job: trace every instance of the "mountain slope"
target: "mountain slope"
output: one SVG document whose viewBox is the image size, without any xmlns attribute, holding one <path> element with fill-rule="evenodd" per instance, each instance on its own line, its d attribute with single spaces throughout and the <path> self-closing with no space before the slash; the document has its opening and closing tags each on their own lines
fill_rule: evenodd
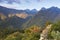
<svg viewBox="0 0 60 40">
<path fill-rule="evenodd" d="M 28 20 L 30 19 L 28 18 L 24 19 L 16 16 L 12 16 L 14 17 L 6 18 L 5 20 L 1 20 L 0 18 L 0 28 L 4 28 L 2 29 L 7 28 L 12 28 L 10 27 L 14 28 L 18 29 L 16 28 L 20 29 L 23 29 L 25 27 L 22 27 L 23 23 L 24 23 Z"/>
<path fill-rule="evenodd" d="M 29 10 L 25 9 L 27 10 L 20 10 L 12 9 L 1 6 L 0 7 L 0 13 L 4 13 L 2 14 L 7 15 L 11 13 L 14 14 L 20 13 L 19 14 L 23 12 L 25 12 L 27 14 L 32 14 L 32 15 L 37 13 L 38 11 L 36 9 L 32 10 L 27 9 Z"/>
<path fill-rule="evenodd" d="M 22 25 L 25 27 L 29 27 L 33 25 L 44 26 L 45 26 L 45 25 L 47 21 L 54 22 L 57 16 L 59 15 L 60 17 L 59 13 L 60 15 L 60 9 L 56 7 L 52 7 L 48 9 L 43 9 L 42 11 L 42 9 L 31 19 L 24 24 Z"/>
<path fill-rule="evenodd" d="M 22 10 L 11 9 L 4 7 L 0 6 L 0 13 L 2 13 L 6 15 L 8 15 L 10 13 L 20 13 L 24 11 Z"/>
</svg>

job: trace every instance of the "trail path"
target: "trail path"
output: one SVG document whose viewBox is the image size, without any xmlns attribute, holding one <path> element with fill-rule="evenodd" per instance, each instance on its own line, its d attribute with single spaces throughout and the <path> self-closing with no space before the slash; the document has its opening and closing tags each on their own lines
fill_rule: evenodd
<svg viewBox="0 0 60 40">
<path fill-rule="evenodd" d="M 51 24 L 47 26 L 42 32 L 40 36 L 40 39 L 38 40 L 48 40 L 47 37 L 48 37 L 48 33 L 49 33 L 52 26 L 52 24 Z"/>
</svg>

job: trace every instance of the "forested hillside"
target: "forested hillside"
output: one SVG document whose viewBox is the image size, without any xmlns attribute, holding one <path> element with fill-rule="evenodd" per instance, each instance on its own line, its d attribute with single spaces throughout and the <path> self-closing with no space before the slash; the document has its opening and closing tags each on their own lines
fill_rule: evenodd
<svg viewBox="0 0 60 40">
<path fill-rule="evenodd" d="M 7 9 L 10 10 L 10 11 L 8 11 L 8 12 L 3 10 L 7 8 L 3 8 L 1 7 L 2 9 L 0 9 L 1 12 L 0 12 L 0 40 L 39 40 L 39 39 L 43 38 L 43 39 L 46 38 L 47 40 L 60 40 L 60 9 L 56 7 L 52 7 L 47 9 L 46 8 L 42 8 L 40 11 L 37 12 L 37 10 L 34 9 L 30 11 L 28 9 L 24 10 L 24 12 L 21 11 L 21 14 L 19 9 L 19 13 L 18 10 L 15 10 L 16 11 L 14 15 L 14 10 L 11 9 Z M 11 10 L 13 11 L 12 13 L 10 13 L 11 12 Z M 5 14 L 7 12 L 7 15 Z M 51 25 L 50 28 L 49 25 Z M 32 13 L 31 15 L 30 13 Z M 43 37 L 41 37 L 43 35 Z M 8 12 L 10 12 L 8 13 Z M 45 34 L 47 34 L 45 35 Z M 46 36 L 46 35 L 48 35 Z M 52 25 L 51 24 L 52 24 Z"/>
</svg>

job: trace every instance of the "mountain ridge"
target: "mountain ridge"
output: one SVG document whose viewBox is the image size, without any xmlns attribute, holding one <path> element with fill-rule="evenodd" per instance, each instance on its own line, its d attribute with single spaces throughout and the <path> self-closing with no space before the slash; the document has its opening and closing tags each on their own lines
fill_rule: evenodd
<svg viewBox="0 0 60 40">
<path fill-rule="evenodd" d="M 28 15 L 28 12 L 26 11 L 33 12 L 30 14 L 34 13 L 33 10 L 34 12 L 33 8 L 32 10 L 22 10 L 12 9 L 1 6 L 0 7 L 0 12 L 2 12 L 8 15 L 8 13 L 16 13 L 14 14 L 19 13 L 26 12 Z M 35 8 L 36 12 L 38 11 L 36 10 Z"/>
<path fill-rule="evenodd" d="M 46 22 L 48 21 L 49 23 L 49 21 L 53 23 L 56 22 L 54 21 L 58 19 L 56 18 L 60 19 L 60 18 L 57 17 L 60 16 L 59 13 L 60 15 L 60 9 L 56 7 L 52 7 L 47 9 L 42 10 L 42 9 L 33 17 L 24 24 L 23 25 L 23 26 L 28 27 L 32 26 L 33 25 L 43 26 L 41 27 L 45 26 Z"/>
</svg>

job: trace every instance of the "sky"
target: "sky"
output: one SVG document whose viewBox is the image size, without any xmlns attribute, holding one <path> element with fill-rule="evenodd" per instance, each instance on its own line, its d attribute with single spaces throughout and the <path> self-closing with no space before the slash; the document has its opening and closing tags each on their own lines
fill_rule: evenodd
<svg viewBox="0 0 60 40">
<path fill-rule="evenodd" d="M 4 7 L 16 9 L 20 10 L 23 9 L 21 10 L 27 9 L 31 9 L 29 10 L 35 9 L 40 10 L 42 7 L 49 8 L 53 6 L 60 8 L 60 0 L 0 0 L 0 6 L 4 6 Z"/>
</svg>

